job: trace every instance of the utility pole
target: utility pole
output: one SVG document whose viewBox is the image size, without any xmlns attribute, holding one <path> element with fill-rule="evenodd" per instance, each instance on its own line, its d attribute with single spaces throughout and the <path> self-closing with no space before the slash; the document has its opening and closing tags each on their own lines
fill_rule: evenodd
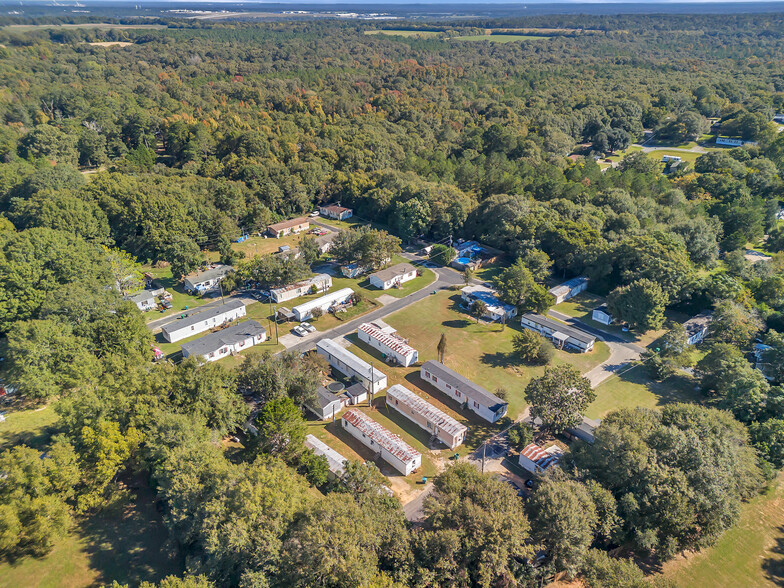
<svg viewBox="0 0 784 588">
<path fill-rule="evenodd" d="M 222 285 L 220 281 L 219 280 L 218 285 L 219 285 L 222 302 L 222 304 L 225 304 L 224 293 L 223 295 Z"/>
<path fill-rule="evenodd" d="M 277 309 L 278 308 L 274 307 L 273 312 L 273 317 L 275 324 L 276 343 L 278 343 L 279 342 L 278 327 L 277 313 Z"/>
<path fill-rule="evenodd" d="M 485 471 L 486 445 L 486 441 L 483 445 L 482 465 L 482 467 L 481 471 L 483 475 Z"/>
</svg>

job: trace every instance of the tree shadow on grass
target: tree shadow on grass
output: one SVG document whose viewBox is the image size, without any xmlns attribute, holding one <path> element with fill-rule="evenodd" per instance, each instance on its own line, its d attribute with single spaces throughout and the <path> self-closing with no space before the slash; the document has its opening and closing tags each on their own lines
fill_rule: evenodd
<svg viewBox="0 0 784 588">
<path fill-rule="evenodd" d="M 771 547 L 770 551 L 778 557 L 765 559 L 762 564 L 762 568 L 768 580 L 779 586 L 784 585 L 784 525 L 778 528 L 779 536 L 775 540 L 775 544 Z"/>
<path fill-rule="evenodd" d="M 494 352 L 492 353 L 483 353 L 480 359 L 481 363 L 485 364 L 491 367 L 504 368 L 511 366 L 515 363 L 512 354 L 501 352 Z"/>
<path fill-rule="evenodd" d="M 100 511 L 86 518 L 79 526 L 79 531 L 88 543 L 86 549 L 91 567 L 99 573 L 101 581 L 106 583 L 116 580 L 121 584 L 137 585 L 144 581 L 156 582 L 171 574 L 180 575 L 184 569 L 184 558 L 174 543 L 169 538 L 161 516 L 156 507 L 155 494 L 140 476 L 128 480 L 126 489 L 118 492 L 116 498 Z"/>
<path fill-rule="evenodd" d="M 470 325 L 471 321 L 464 319 L 457 319 L 455 320 L 451 320 L 443 321 L 442 324 L 445 327 L 456 329 L 461 329 L 466 327 Z"/>
</svg>

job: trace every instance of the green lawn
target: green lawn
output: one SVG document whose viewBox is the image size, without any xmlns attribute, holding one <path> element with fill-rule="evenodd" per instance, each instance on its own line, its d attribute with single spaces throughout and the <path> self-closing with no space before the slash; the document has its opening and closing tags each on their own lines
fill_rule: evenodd
<svg viewBox="0 0 784 588">
<path fill-rule="evenodd" d="M 699 391 L 695 390 L 696 382 L 686 374 L 680 374 L 672 376 L 661 382 L 655 382 L 648 377 L 644 366 L 638 365 L 626 369 L 604 381 L 595 390 L 597 398 L 588 408 L 586 415 L 591 418 L 600 418 L 612 410 L 619 408 L 631 408 L 639 406 L 650 408 L 657 408 L 669 403 L 678 402 L 697 402 L 702 398 Z"/>
<path fill-rule="evenodd" d="M 484 35 L 477 35 L 467 36 L 451 37 L 450 40 L 457 41 L 486 41 L 500 43 L 504 43 L 520 41 L 542 40 L 551 38 L 549 36 L 539 35 L 507 34 L 486 34 Z"/>
<path fill-rule="evenodd" d="M 58 417 L 54 409 L 54 403 L 42 408 L 25 408 L 12 405 L 0 405 L 0 412 L 4 413 L 6 420 L 0 423 L 0 450 L 6 449 L 18 444 L 22 444 L 41 449 L 48 441 Z"/>
<path fill-rule="evenodd" d="M 664 576 L 676 586 L 686 588 L 694 586 L 752 587 L 782 586 L 784 582 L 784 475 L 780 474 L 770 490 L 751 501 L 743 507 L 739 523 L 724 533 L 717 543 L 712 547 L 687 557 L 678 557 L 664 566 Z"/>
<path fill-rule="evenodd" d="M 644 332 L 646 333 L 624 332 L 618 325 L 604 325 L 595 321 L 591 318 L 593 310 L 605 302 L 605 298 L 588 292 L 584 292 L 572 298 L 553 307 L 552 309 L 577 319 L 589 325 L 616 335 L 628 341 L 647 347 L 666 332 L 666 329 Z M 672 321 L 682 323 L 689 319 L 688 315 L 673 311 L 666 311 L 666 317 Z"/>
<path fill-rule="evenodd" d="M 144 313 L 145 321 L 150 322 L 162 318 L 178 314 L 187 308 L 192 309 L 211 301 L 214 298 L 200 298 L 186 293 L 181 282 L 173 278 L 170 267 L 160 268 L 153 268 L 145 267 L 144 271 L 150 273 L 155 279 L 156 283 L 167 290 L 172 296 L 172 309 L 162 313 L 158 311 L 149 311 Z"/>
<path fill-rule="evenodd" d="M 154 493 L 139 480 L 132 484 L 139 489 L 119 493 L 116 501 L 99 512 L 78 522 L 70 534 L 61 540 L 50 554 L 42 558 L 26 557 L 12 562 L 0 562 L 0 586 L 19 588 L 77 588 L 99 586 L 116 580 L 121 584 L 129 583 L 135 587 L 142 581 L 157 581 L 168 575 L 181 575 L 184 571 L 184 562 L 168 539 L 168 533 L 155 506 Z"/>
</svg>

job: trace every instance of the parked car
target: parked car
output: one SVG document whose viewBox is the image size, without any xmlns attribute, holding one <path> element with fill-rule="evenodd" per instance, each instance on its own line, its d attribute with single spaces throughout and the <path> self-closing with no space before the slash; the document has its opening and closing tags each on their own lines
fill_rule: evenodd
<svg viewBox="0 0 784 588">
<path fill-rule="evenodd" d="M 171 301 L 167 300 L 163 300 L 161 303 L 161 307 L 162 306 L 164 310 L 168 310 L 172 308 L 173 306 Z"/>
<path fill-rule="evenodd" d="M 317 217 L 319 216 L 319 212 L 320 211 L 316 210 L 312 212 L 311 212 L 309 216 L 312 217 Z"/>
<path fill-rule="evenodd" d="M 308 322 L 304 322 L 298 325 L 309 333 L 317 332 L 316 331 L 317 329 L 309 323 Z"/>
<path fill-rule="evenodd" d="M 303 328 L 300 326 L 296 326 L 291 330 L 297 335 L 303 337 L 307 335 L 307 331 Z"/>
</svg>

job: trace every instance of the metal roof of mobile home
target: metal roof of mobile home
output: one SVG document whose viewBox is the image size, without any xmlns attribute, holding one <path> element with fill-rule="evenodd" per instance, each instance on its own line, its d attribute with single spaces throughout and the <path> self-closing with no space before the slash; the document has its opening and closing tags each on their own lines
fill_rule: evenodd
<svg viewBox="0 0 784 588">
<path fill-rule="evenodd" d="M 588 343 L 595 341 L 596 337 L 587 332 L 548 318 L 542 315 L 531 313 L 526 313 L 521 317 L 541 326 L 548 328 L 554 332 L 561 332 L 568 336 L 583 342 Z"/>
<path fill-rule="evenodd" d="M 231 300 L 222 304 L 204 309 L 189 315 L 183 319 L 176 320 L 162 327 L 161 330 L 165 333 L 169 333 L 176 332 L 209 319 L 216 318 L 226 313 L 243 307 L 244 303 L 240 300 Z"/>
<path fill-rule="evenodd" d="M 357 409 L 351 409 L 344 414 L 342 418 L 351 424 L 391 454 L 405 463 L 412 462 L 422 455 L 402 439 L 402 438 L 386 429 L 378 423 Z"/>
<path fill-rule="evenodd" d="M 308 433 L 305 442 L 305 446 L 313 450 L 314 454 L 318 456 L 324 456 L 327 460 L 330 471 L 337 475 L 341 474 L 344 470 L 344 464 L 348 460 L 335 450 L 331 448 L 313 435 Z"/>
<path fill-rule="evenodd" d="M 440 430 L 444 431 L 455 437 L 467 431 L 467 427 L 426 401 L 416 394 L 398 383 L 387 390 L 387 404 L 392 400 L 396 400 L 418 414 L 423 416 Z"/>
<path fill-rule="evenodd" d="M 302 287 L 322 284 L 331 279 L 329 275 L 322 273 L 298 282 L 280 287 L 271 289 L 269 293 L 278 293 L 278 294 L 290 291 Z"/>
<path fill-rule="evenodd" d="M 327 304 L 331 304 L 339 300 L 342 300 L 347 298 L 354 293 L 351 288 L 344 288 L 325 295 L 319 298 L 305 302 L 293 308 L 292 310 L 298 312 L 301 316 L 306 314 L 316 308 L 319 308 Z"/>
<path fill-rule="evenodd" d="M 184 279 L 194 284 L 202 283 L 204 282 L 223 277 L 230 272 L 234 270 L 233 266 L 229 265 L 218 265 L 218 266 L 208 269 L 202 272 L 198 272 L 190 276 L 186 276 Z"/>
<path fill-rule="evenodd" d="M 556 452 L 547 451 L 543 449 L 535 443 L 531 443 L 522 450 L 521 454 L 533 462 L 543 470 L 558 463 L 560 455 Z"/>
<path fill-rule="evenodd" d="M 317 348 L 322 350 L 337 358 L 359 375 L 370 381 L 372 371 L 374 384 L 386 378 L 386 375 L 376 368 L 372 368 L 369 364 L 339 345 L 333 339 L 322 339 L 317 344 Z"/>
<path fill-rule="evenodd" d="M 398 337 L 390 334 L 385 333 L 370 323 L 363 323 L 358 327 L 358 331 L 362 331 L 389 349 L 401 355 L 406 356 L 411 355 L 417 351 Z"/>
<path fill-rule="evenodd" d="M 232 345 L 248 339 L 248 338 L 266 334 L 266 330 L 255 320 L 249 320 L 214 333 L 211 333 L 181 346 L 182 351 L 187 351 L 189 355 L 197 355 L 201 356 L 217 350 L 226 345 Z"/>
<path fill-rule="evenodd" d="M 433 360 L 428 360 L 422 366 L 422 368 L 454 387 L 471 399 L 494 411 L 499 407 L 507 404 L 507 403 L 487 390 L 437 361 Z"/>
</svg>

